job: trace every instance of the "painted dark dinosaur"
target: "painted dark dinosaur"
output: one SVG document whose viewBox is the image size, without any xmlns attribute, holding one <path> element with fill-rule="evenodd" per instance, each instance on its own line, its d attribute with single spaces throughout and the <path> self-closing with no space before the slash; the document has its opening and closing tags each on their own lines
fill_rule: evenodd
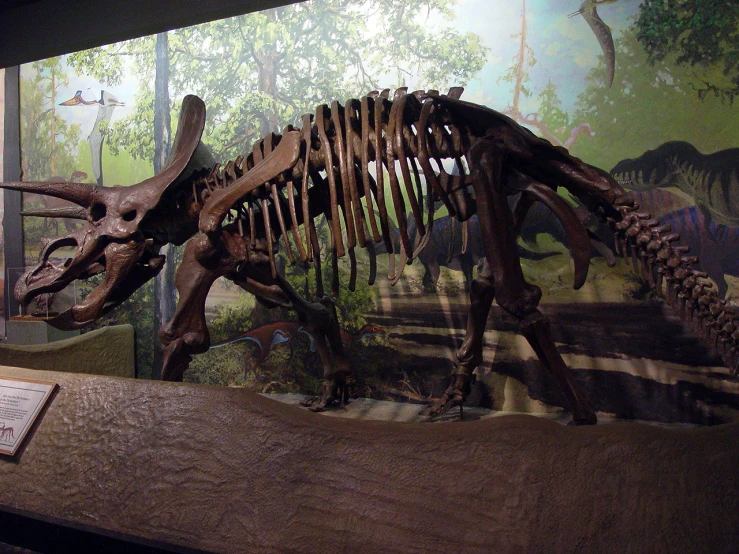
<svg viewBox="0 0 739 554">
<path fill-rule="evenodd" d="M 455 218 L 447 215 L 435 220 L 429 241 L 416 257 L 425 270 L 422 280 L 425 289 L 436 290 L 442 266 L 463 273 L 465 281 L 465 292 L 469 292 L 469 288 L 473 280 L 473 270 L 479 267 L 485 255 L 478 217 L 474 215 L 464 223 Z M 556 218 L 548 209 L 537 203 L 532 208 L 520 235 L 525 239 L 540 233 L 557 233 L 558 238 L 564 238 L 564 231 Z M 532 251 L 519 244 L 517 253 L 521 259 L 540 260 L 559 253 L 549 252 L 540 253 Z M 415 221 L 411 219 L 408 223 L 408 233 L 412 240 L 416 237 Z M 397 250 L 401 249 L 397 227 L 394 231 L 394 244 Z M 377 253 L 385 253 L 384 245 L 380 244 L 376 249 Z M 545 219 L 538 219 L 538 212 L 544 212 Z"/>
<path fill-rule="evenodd" d="M 574 260 L 574 287 L 582 287 L 587 275 L 592 240 L 577 214 L 555 191 L 563 186 L 592 213 L 611 223 L 619 251 L 630 254 L 651 272 L 659 272 L 655 287 L 718 349 L 732 370 L 739 366 L 739 316 L 717 298 L 682 248 L 672 245 L 679 236 L 638 210 L 610 175 L 573 157 L 494 110 L 458 99 L 462 89 L 452 89 L 449 93 L 397 90 L 391 101 L 388 90 L 355 100 L 319 106 L 314 117 L 304 115 L 301 128 L 287 127 L 282 135 L 270 134 L 255 144 L 251 153 L 220 168 L 200 141 L 205 121 L 205 105 L 194 96 L 185 97 L 171 156 L 161 174 L 134 186 L 106 188 L 82 183 L 3 183 L 3 187 L 68 199 L 84 210 L 86 222 L 78 231 L 50 241 L 41 252 L 39 262 L 16 283 L 15 295 L 22 304 L 43 293 L 59 291 L 74 280 L 102 274 L 102 281 L 86 298 L 52 320 L 66 329 L 84 326 L 117 306 L 162 269 L 161 246 L 188 242 L 175 280 L 180 299 L 174 317 L 159 333 L 166 350 L 162 378 L 180 381 L 192 355 L 208 350 L 210 339 L 205 320 L 205 298 L 214 281 L 222 275 L 256 296 L 264 305 L 292 308 L 314 336 L 325 371 L 324 391 L 313 408 L 344 400 L 351 366 L 347 363 L 333 303 L 323 292 L 320 251 L 313 220 L 321 214 L 329 220 L 332 293 L 339 289 L 338 259 L 348 254 L 350 263 L 349 289 L 353 289 L 357 276 L 355 248 L 366 248 L 371 260 L 369 282 L 375 281 L 374 244 L 384 242 L 389 252 L 389 278 L 395 283 L 403 272 L 396 269 L 386 201 L 393 201 L 403 251 L 412 259 L 428 244 L 433 228 L 433 200 L 440 199 L 451 215 L 463 222 L 477 213 L 486 256 L 480 276 L 472 282 L 467 330 L 448 389 L 427 412 L 433 416 L 463 403 L 474 368 L 482 361 L 483 335 L 492 300 L 520 321 L 520 330 L 563 391 L 577 424 L 594 424 L 596 415 L 563 361 L 551 337 L 548 319 L 537 308 L 542 291 L 524 279 L 515 241 L 530 206 L 537 201 L 547 205 L 563 223 Z M 280 239 L 289 259 L 315 264 L 319 302 L 303 300 L 276 269 L 275 256 Z M 75 255 L 62 263 L 53 264 L 51 256 L 61 247 L 74 247 Z M 418 238 L 412 243 L 407 233 L 409 212 L 414 217 Z M 443 169 L 443 160 L 451 160 L 461 171 L 452 176 Z M 521 195 L 513 210 L 507 201 L 510 195 Z M 508 178 L 514 173 L 527 177 L 522 181 Z M 425 218 L 420 206 L 430 206 Z M 373 213 L 378 205 L 379 225 Z"/>
<path fill-rule="evenodd" d="M 637 158 L 621 160 L 610 170 L 613 177 L 632 190 L 643 191 L 661 187 L 676 187 L 693 198 L 696 206 L 702 211 L 705 217 L 720 225 L 739 226 L 739 148 L 732 148 L 709 154 L 702 154 L 690 143 L 683 141 L 670 141 L 646 152 Z"/>
<path fill-rule="evenodd" d="M 554 214 L 543 205 L 537 203 L 531 209 L 521 229 L 520 236 L 525 243 L 536 244 L 538 235 L 547 234 L 554 240 L 563 244 L 567 245 L 567 235 L 561 224 Z M 591 235 L 595 235 L 598 239 L 591 241 L 592 246 L 591 257 L 603 256 L 610 267 L 616 264 L 613 255 L 614 244 L 613 235 L 608 224 L 601 219 L 592 215 L 582 204 L 578 203 L 574 209 L 583 224 Z M 654 214 L 659 217 L 667 212 L 674 211 L 687 205 L 686 200 L 668 191 L 657 189 L 646 191 L 630 191 L 627 196 L 634 201 L 641 211 Z M 526 257 L 523 253 L 519 252 L 522 258 Z"/>
<path fill-rule="evenodd" d="M 656 190 L 660 187 L 676 187 L 694 199 L 695 208 L 678 210 L 671 214 L 665 214 L 659 218 L 681 234 L 683 243 L 699 256 L 701 269 L 717 284 L 719 296 L 724 297 L 728 289 L 724 274 L 736 275 L 736 230 L 739 225 L 739 148 L 732 148 L 705 155 L 701 153 L 690 143 L 683 141 L 670 141 L 646 152 L 637 158 L 622 160 L 611 170 L 611 174 L 626 186 L 640 192 Z"/>
<path fill-rule="evenodd" d="M 442 267 L 463 273 L 465 283 L 464 290 L 467 294 L 474 277 L 474 269 L 479 268 L 485 253 L 477 215 L 473 215 L 468 221 L 462 222 L 452 216 L 446 215 L 435 219 L 430 239 L 424 249 L 419 252 L 416 258 L 424 268 L 422 283 L 425 289 L 435 291 L 439 281 Z M 521 239 L 530 245 L 535 245 L 539 234 L 546 234 L 556 241 L 567 245 L 566 233 L 559 220 L 546 206 L 537 202 L 530 208 L 520 232 Z M 589 230 L 600 238 L 593 242 L 592 257 L 603 256 L 608 257 L 608 263 L 613 265 L 612 242 L 610 234 L 603 232 L 603 222 L 592 217 L 583 205 L 575 206 L 575 211 Z M 660 204 L 673 205 L 676 199 L 666 191 L 657 190 L 640 193 L 629 193 L 640 206 Z M 518 254 L 521 259 L 536 261 L 560 254 L 557 252 L 536 252 L 519 243 Z M 391 222 L 394 250 L 400 251 L 400 241 L 398 227 Z M 408 219 L 408 234 L 412 241 L 416 238 L 415 219 Z M 388 253 L 383 242 L 375 247 L 375 254 Z M 508 203 L 512 208 L 515 204 L 515 200 Z M 652 211 L 650 207 L 645 207 L 645 211 Z"/>
<path fill-rule="evenodd" d="M 469 288 L 472 282 L 474 268 L 479 267 L 485 254 L 478 218 L 474 215 L 464 223 L 455 218 L 447 215 L 434 220 L 431 236 L 425 248 L 418 253 L 417 258 L 424 268 L 422 282 L 425 289 L 436 290 L 442 266 L 464 274 L 465 282 L 465 292 L 469 292 Z M 520 232 L 520 237 L 530 245 L 536 244 L 538 235 L 547 234 L 556 241 L 567 244 L 566 232 L 556 215 L 544 205 L 537 202 L 530 208 Z M 598 235 L 599 240 L 593 242 L 592 256 L 604 255 L 608 257 L 609 263 L 613 263 L 612 250 L 601 248 L 604 237 L 595 221 L 590 220 L 591 214 L 581 205 L 574 209 L 588 230 Z M 557 252 L 536 252 L 519 243 L 518 254 L 521 259 L 536 261 L 560 254 Z M 415 221 L 411 218 L 408 223 L 408 232 L 411 239 L 416 239 Z M 400 249 L 399 231 L 395 226 L 393 233 L 396 250 Z M 387 253 L 382 243 L 376 247 L 376 253 Z M 515 197 L 508 203 L 512 208 L 515 204 Z"/>
<path fill-rule="evenodd" d="M 664 189 L 656 188 L 651 190 L 637 191 L 633 191 L 629 192 L 629 196 L 634 199 L 636 204 L 639 205 L 641 210 L 649 212 L 658 217 L 667 213 L 678 210 L 693 205 L 693 202 L 686 196 L 677 194 Z"/>
<path fill-rule="evenodd" d="M 442 266 L 463 273 L 465 281 L 465 292 L 468 292 L 473 279 L 473 271 L 484 257 L 483 247 L 479 229 L 479 223 L 477 217 L 473 216 L 465 222 L 461 222 L 455 218 L 447 215 L 434 220 L 431 235 L 425 247 L 420 251 L 416 257 L 425 270 L 422 279 L 423 287 L 432 291 L 436 290 Z M 391 231 L 393 236 L 393 245 L 396 252 L 400 250 L 400 232 L 395 226 Z M 410 238 L 415 241 L 417 235 L 414 220 L 409 219 L 407 231 Z M 380 243 L 375 249 L 377 254 L 388 253 L 384 243 Z"/>
<path fill-rule="evenodd" d="M 706 219 L 701 211 L 695 206 L 684 206 L 678 209 L 674 209 L 656 217 L 662 226 L 669 226 L 674 232 L 679 233 L 680 237 L 676 244 L 682 245 L 698 256 L 699 260 L 699 269 L 707 275 L 717 286 L 717 293 L 720 298 L 724 298 L 728 290 L 728 284 L 724 275 L 739 277 L 739 227 L 729 227 L 721 225 Z M 607 232 L 601 229 L 598 233 L 608 247 L 613 248 L 615 244 Z M 634 193 L 630 193 L 631 197 L 642 197 Z M 648 198 L 647 202 L 653 201 Z"/>
</svg>

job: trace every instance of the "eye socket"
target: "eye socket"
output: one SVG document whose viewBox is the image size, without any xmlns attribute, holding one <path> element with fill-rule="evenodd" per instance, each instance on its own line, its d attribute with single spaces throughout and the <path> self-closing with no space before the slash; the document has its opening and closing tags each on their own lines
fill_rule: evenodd
<svg viewBox="0 0 739 554">
<path fill-rule="evenodd" d="M 106 216 L 106 208 L 104 204 L 97 203 L 92 205 L 89 212 L 91 221 L 94 222 L 100 221 L 102 219 Z"/>
<path fill-rule="evenodd" d="M 121 216 L 124 221 L 132 221 L 136 218 L 137 212 L 136 214 L 136 210 L 131 210 L 127 212 L 126 212 Z"/>
</svg>

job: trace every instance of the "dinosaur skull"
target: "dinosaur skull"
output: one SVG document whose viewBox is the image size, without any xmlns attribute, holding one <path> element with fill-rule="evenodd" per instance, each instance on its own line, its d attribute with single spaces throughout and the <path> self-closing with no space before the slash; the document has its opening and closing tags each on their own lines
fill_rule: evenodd
<svg viewBox="0 0 739 554">
<path fill-rule="evenodd" d="M 102 187 L 86 183 L 60 182 L 27 182 L 1 183 L 0 187 L 52 196 L 70 201 L 78 206 L 56 211 L 54 215 L 87 220 L 76 232 L 46 241 L 40 253 L 38 264 L 23 275 L 15 285 L 15 297 L 24 306 L 41 294 L 57 292 L 76 280 L 104 273 L 102 281 L 80 302 L 49 322 L 60 328 L 72 329 L 84 326 L 116 307 L 161 270 L 166 258 L 158 253 L 160 248 L 180 233 L 179 228 L 197 223 L 178 220 L 169 225 L 171 197 L 164 195 L 211 161 L 206 147 L 198 148 L 205 118 L 205 107 L 200 99 L 190 96 L 184 99 L 177 133 L 167 165 L 158 175 L 130 187 Z M 67 253 L 71 247 L 73 256 L 60 255 L 63 249 Z M 25 215 L 51 215 L 44 213 L 29 213 Z M 160 225 L 147 225 L 155 219 Z"/>
<path fill-rule="evenodd" d="M 52 323 L 63 328 L 76 328 L 89 323 L 118 305 L 147 280 L 155 276 L 163 266 L 164 257 L 158 254 L 163 243 L 149 237 L 141 230 L 140 223 L 152 207 L 141 186 L 108 188 L 94 187 L 87 184 L 59 183 L 43 183 L 46 193 L 74 201 L 84 209 L 87 222 L 75 232 L 46 241 L 40 253 L 38 264 L 23 275 L 15 285 L 15 295 L 18 301 L 25 305 L 41 294 L 58 292 L 74 281 L 105 273 L 103 280 L 83 301 L 58 316 Z M 71 257 L 59 256 L 61 250 L 68 252 L 70 248 L 74 250 Z"/>
</svg>

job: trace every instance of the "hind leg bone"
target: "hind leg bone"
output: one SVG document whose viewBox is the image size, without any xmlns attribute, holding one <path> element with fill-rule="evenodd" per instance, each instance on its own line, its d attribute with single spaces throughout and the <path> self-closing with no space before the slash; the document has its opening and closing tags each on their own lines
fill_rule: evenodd
<svg viewBox="0 0 739 554">
<path fill-rule="evenodd" d="M 302 298 L 292 286 L 286 281 L 282 275 L 278 274 L 275 281 L 296 312 L 301 323 L 303 323 L 315 340 L 315 345 L 324 369 L 323 382 L 320 396 L 307 401 L 303 404 L 309 407 L 314 411 L 320 411 L 337 401 L 342 407 L 348 399 L 348 390 L 352 381 L 353 373 L 343 347 L 335 304 L 328 296 L 321 297 L 318 302 L 309 302 Z"/>
<path fill-rule="evenodd" d="M 596 416 L 586 396 L 580 389 L 557 350 L 551 337 L 549 321 L 537 308 L 541 293 L 539 288 L 525 281 L 517 252 L 512 215 L 505 196 L 495 184 L 501 182 L 504 151 L 500 151 L 494 141 L 483 140 L 470 151 L 473 174 L 481 227 L 488 259 L 493 267 L 497 301 L 502 308 L 519 319 L 521 332 L 531 345 L 541 362 L 552 375 L 566 397 L 573 415 L 573 424 L 596 424 Z"/>
<path fill-rule="evenodd" d="M 468 156 L 476 198 L 479 221 L 489 268 L 484 272 L 493 280 L 487 291 L 491 303 L 493 294 L 501 307 L 520 321 L 520 329 L 545 367 L 550 371 L 567 398 L 576 424 L 592 424 L 596 422 L 596 417 L 585 395 L 579 388 L 558 352 L 549 332 L 549 321 L 537 309 L 542 290 L 525 280 L 518 256 L 513 216 L 508 205 L 506 193 L 498 185 L 505 182 L 504 167 L 506 153 L 505 140 L 492 138 L 481 140 L 471 148 Z M 483 318 L 475 320 L 473 314 L 480 318 L 471 304 L 470 317 L 465 342 L 473 346 L 468 363 L 456 366 L 451 389 L 441 398 L 446 404 L 437 403 L 430 411 L 431 415 L 444 412 L 443 408 L 451 399 L 454 405 L 461 405 L 465 396 L 465 385 L 473 368 L 469 365 L 482 361 L 482 336 L 487 315 Z M 464 347 L 458 354 L 458 359 L 466 359 Z"/>
<path fill-rule="evenodd" d="M 465 399 L 469 392 L 471 378 L 473 370 L 483 361 L 483 339 L 487 317 L 495 295 L 495 289 L 490 279 L 491 275 L 489 265 L 485 262 L 479 277 L 473 280 L 470 286 L 470 305 L 467 323 L 465 338 L 461 347 L 456 354 L 456 362 L 450 385 L 439 400 L 423 411 L 424 415 L 439 416 L 455 406 L 460 406 L 460 410 Z"/>
</svg>

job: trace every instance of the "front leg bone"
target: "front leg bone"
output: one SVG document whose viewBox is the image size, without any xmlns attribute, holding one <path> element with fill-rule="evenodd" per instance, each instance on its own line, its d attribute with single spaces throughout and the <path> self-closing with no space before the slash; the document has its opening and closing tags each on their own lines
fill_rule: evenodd
<svg viewBox="0 0 739 554">
<path fill-rule="evenodd" d="M 205 319 L 205 303 L 209 290 L 217 278 L 223 275 L 235 264 L 221 258 L 218 252 L 204 236 L 198 236 L 188 242 L 183 256 L 183 260 L 177 271 L 175 283 L 179 296 L 177 307 L 174 316 L 159 332 L 159 337 L 165 348 L 161 379 L 171 381 L 181 381 L 193 355 L 207 351 L 210 345 L 210 338 Z"/>
</svg>

